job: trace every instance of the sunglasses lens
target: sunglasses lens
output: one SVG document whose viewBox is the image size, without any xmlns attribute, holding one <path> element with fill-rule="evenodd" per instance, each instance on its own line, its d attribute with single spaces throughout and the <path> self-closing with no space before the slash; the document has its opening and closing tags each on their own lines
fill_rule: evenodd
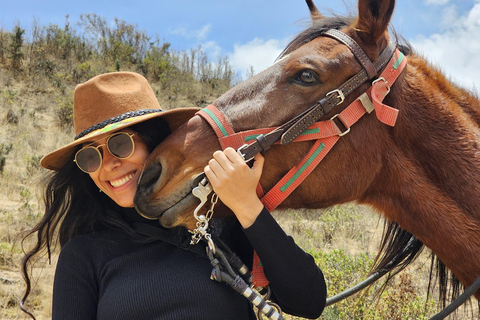
<svg viewBox="0 0 480 320">
<path fill-rule="evenodd" d="M 88 172 L 95 172 L 100 167 L 101 163 L 101 155 L 97 149 L 93 147 L 87 147 L 80 150 L 76 155 L 75 160 L 77 164 L 83 171 Z"/>
<path fill-rule="evenodd" d="M 122 159 L 127 158 L 132 155 L 134 148 L 133 140 L 129 134 L 125 133 L 120 133 L 115 135 L 114 135 L 109 138 L 107 144 L 108 149 L 111 153 L 113 155 L 118 158 Z"/>
</svg>

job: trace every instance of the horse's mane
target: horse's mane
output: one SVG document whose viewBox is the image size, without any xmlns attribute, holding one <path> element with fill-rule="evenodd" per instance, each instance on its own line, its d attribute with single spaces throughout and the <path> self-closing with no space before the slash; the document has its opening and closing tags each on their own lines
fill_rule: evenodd
<svg viewBox="0 0 480 320">
<path fill-rule="evenodd" d="M 424 244 L 413 235 L 399 226 L 397 222 L 386 220 L 384 226 L 383 234 L 379 250 L 372 267 L 371 274 L 381 270 L 388 270 L 388 276 L 382 288 L 384 289 L 389 282 L 396 274 L 404 269 L 408 266 L 418 257 L 425 247 Z M 355 17 L 351 16 L 332 16 L 314 20 L 310 26 L 295 37 L 286 47 L 279 56 L 277 60 L 285 56 L 294 51 L 303 45 L 319 37 L 329 29 L 341 29 L 350 25 L 354 22 Z M 439 297 L 444 308 L 449 300 L 453 300 L 458 297 L 460 290 L 463 286 L 460 282 L 432 252 L 428 294 L 433 293 L 435 280 L 438 279 L 438 287 Z M 389 33 L 393 41 L 401 52 L 408 56 L 412 51 L 411 45 L 391 27 Z"/>
<path fill-rule="evenodd" d="M 313 21 L 309 27 L 297 35 L 284 49 L 277 59 L 280 59 L 299 48 L 301 46 L 317 38 L 330 29 L 335 29 L 339 30 L 350 25 L 355 21 L 355 17 L 351 16 L 337 16 L 327 17 Z M 411 45 L 400 35 L 396 33 L 392 26 L 390 29 L 390 33 L 393 37 L 396 45 L 403 54 L 408 55 L 411 51 Z"/>
</svg>

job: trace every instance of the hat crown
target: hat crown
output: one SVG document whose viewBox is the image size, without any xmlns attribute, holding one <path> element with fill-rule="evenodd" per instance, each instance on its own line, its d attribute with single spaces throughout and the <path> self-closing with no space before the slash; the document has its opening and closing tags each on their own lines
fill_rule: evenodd
<svg viewBox="0 0 480 320">
<path fill-rule="evenodd" d="M 145 109 L 160 109 L 160 106 L 153 91 L 148 82 L 144 77 L 139 74 L 132 72 L 114 72 L 105 74 L 99 75 L 81 84 L 77 85 L 74 95 L 74 126 L 76 135 L 102 122 L 129 112 Z"/>
</svg>

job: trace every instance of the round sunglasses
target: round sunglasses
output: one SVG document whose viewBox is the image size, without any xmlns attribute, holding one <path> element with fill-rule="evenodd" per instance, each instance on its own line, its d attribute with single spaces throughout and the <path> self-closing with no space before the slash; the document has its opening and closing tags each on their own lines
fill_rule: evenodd
<svg viewBox="0 0 480 320">
<path fill-rule="evenodd" d="M 76 153 L 74 161 L 81 170 L 87 173 L 93 173 L 99 170 L 102 164 L 103 157 L 101 151 L 100 153 L 99 148 L 106 145 L 108 151 L 115 157 L 119 159 L 125 159 L 130 157 L 134 152 L 136 146 L 132 137 L 136 134 L 132 134 L 125 132 L 118 132 L 107 137 L 106 143 L 97 146 L 93 146 L 94 142 L 89 145 L 85 146 Z"/>
</svg>

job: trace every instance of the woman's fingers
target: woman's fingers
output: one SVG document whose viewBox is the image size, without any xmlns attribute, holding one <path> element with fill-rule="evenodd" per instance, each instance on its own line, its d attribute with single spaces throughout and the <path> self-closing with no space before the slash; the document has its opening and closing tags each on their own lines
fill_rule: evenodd
<svg viewBox="0 0 480 320">
<path fill-rule="evenodd" d="M 244 228 L 250 226 L 259 214 L 263 206 L 256 194 L 256 188 L 263 169 L 264 158 L 260 155 L 256 155 L 252 168 L 248 166 L 240 155 L 232 148 L 228 148 L 223 151 L 217 151 L 213 154 L 213 158 L 205 168 L 205 172 L 214 190 L 225 205 L 227 205 L 235 214 Z"/>
<path fill-rule="evenodd" d="M 258 180 L 259 180 L 263 170 L 264 160 L 265 160 L 263 156 L 259 153 L 257 154 L 256 154 L 254 158 L 254 162 L 251 168 Z"/>
</svg>

